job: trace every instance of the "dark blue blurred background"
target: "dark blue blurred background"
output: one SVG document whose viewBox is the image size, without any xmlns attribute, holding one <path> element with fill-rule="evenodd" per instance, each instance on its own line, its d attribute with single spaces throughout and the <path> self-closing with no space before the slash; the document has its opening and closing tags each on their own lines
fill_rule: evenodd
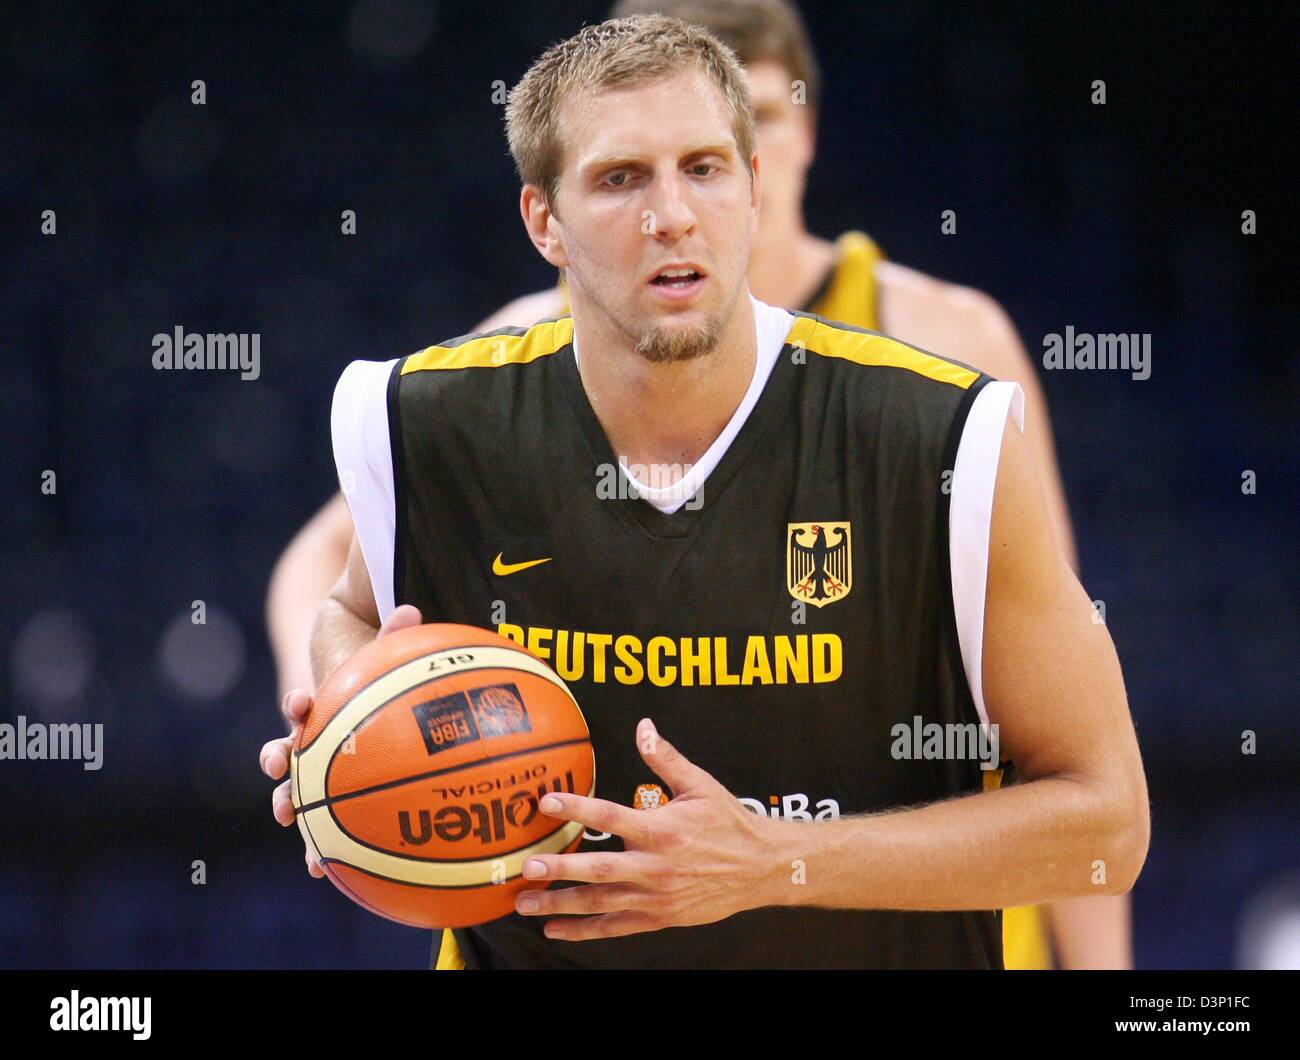
<svg viewBox="0 0 1300 1060">
<path fill-rule="evenodd" d="M 0 22 L 0 231 L 3 235 L 0 616 L 1 718 L 104 723 L 105 768 L 89 773 L 73 762 L 0 762 L 0 966 L 423 967 L 430 936 L 374 918 L 304 871 L 299 837 L 274 825 L 256 750 L 280 729 L 262 606 L 271 565 L 294 532 L 335 487 L 328 441 L 328 397 L 350 358 L 388 358 L 463 332 L 507 300 L 555 279 L 525 239 L 493 81 L 513 84 L 543 47 L 604 16 L 605 5 L 385 0 L 320 3 L 214 5 L 50 3 L 8 11 Z M 809 226 L 823 237 L 863 227 L 899 262 L 988 291 L 1006 305 L 1036 361 L 1049 331 L 1151 332 L 1153 374 L 1043 372 L 1089 594 L 1106 602 L 1149 774 L 1154 826 L 1149 862 L 1133 896 L 1139 967 L 1300 964 L 1300 738 L 1295 450 L 1300 366 L 1294 338 L 1294 172 L 1282 165 L 1295 95 L 1285 6 L 965 5 L 802 3 L 826 77 L 819 157 L 808 188 Z M 152 370 L 152 335 L 174 329 L 261 334 L 262 378 Z M 957 210 L 958 236 L 940 235 L 939 213 Z M 358 235 L 340 235 L 342 210 L 357 210 Z M 1106 106 L 1088 102 L 1094 79 L 1107 81 Z M 207 105 L 190 105 L 193 80 L 207 82 Z M 1257 211 L 1258 235 L 1241 234 L 1245 209 Z M 46 209 L 57 211 L 57 236 L 40 234 Z M 57 494 L 41 493 L 43 470 L 57 471 Z M 207 884 L 191 885 L 192 861 L 206 862 Z M 206 602 L 207 625 L 189 622 L 194 600 Z M 1242 471 L 1257 473 L 1258 493 L 1242 494 Z M 1258 753 L 1241 754 L 1245 729 L 1257 733 Z"/>
</svg>

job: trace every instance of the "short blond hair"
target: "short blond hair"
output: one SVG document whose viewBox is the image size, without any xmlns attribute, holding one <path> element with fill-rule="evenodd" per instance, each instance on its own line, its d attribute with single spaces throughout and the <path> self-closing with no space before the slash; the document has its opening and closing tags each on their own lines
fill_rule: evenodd
<svg viewBox="0 0 1300 1060">
<path fill-rule="evenodd" d="M 532 65 L 508 94 L 505 117 L 509 147 L 522 183 L 540 187 L 549 208 L 554 212 L 564 149 L 559 130 L 559 111 L 565 99 L 580 91 L 633 86 L 665 78 L 694 67 L 707 75 L 719 86 L 732 117 L 732 129 L 741 161 L 748 167 L 755 150 L 754 114 L 744 69 L 733 52 L 704 29 L 675 18 L 655 14 L 614 19 L 584 28 L 572 37 L 549 48 Z"/>
</svg>

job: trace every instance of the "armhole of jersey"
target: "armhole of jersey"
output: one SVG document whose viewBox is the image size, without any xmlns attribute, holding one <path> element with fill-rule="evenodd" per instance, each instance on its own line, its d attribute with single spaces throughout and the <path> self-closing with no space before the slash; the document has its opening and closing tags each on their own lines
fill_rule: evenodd
<svg viewBox="0 0 1300 1060">
<path fill-rule="evenodd" d="M 380 362 L 354 361 L 344 370 L 335 389 L 331 414 L 333 451 L 341 489 L 348 505 L 369 575 L 381 623 L 395 609 L 393 583 L 396 510 L 393 466 L 388 424 L 388 382 L 397 361 Z"/>
<path fill-rule="evenodd" d="M 989 724 L 982 688 L 982 655 L 991 516 L 1003 436 L 1008 410 L 1012 413 L 1018 428 L 1023 432 L 1024 396 L 1018 384 L 1011 382 L 990 382 L 979 391 L 965 421 L 954 464 L 949 522 L 949 550 L 953 605 L 963 667 L 981 724 Z"/>
</svg>

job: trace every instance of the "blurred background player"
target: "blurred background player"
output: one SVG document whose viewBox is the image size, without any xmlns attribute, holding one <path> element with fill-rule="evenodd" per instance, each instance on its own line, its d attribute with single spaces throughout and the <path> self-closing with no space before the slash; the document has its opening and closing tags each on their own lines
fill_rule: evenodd
<svg viewBox="0 0 1300 1060">
<path fill-rule="evenodd" d="M 846 231 L 833 242 L 815 236 L 806 229 L 803 202 L 807 173 L 815 157 L 821 76 L 798 9 L 784 0 L 623 0 L 612 8 L 609 18 L 644 13 L 665 13 L 705 27 L 737 53 L 749 76 L 763 177 L 759 227 L 751 250 L 748 280 L 753 295 L 762 301 L 889 334 L 927 350 L 958 358 L 997 378 L 1019 382 L 1026 395 L 1025 435 L 1037 467 L 1057 542 L 1073 568 L 1077 559 L 1046 403 L 1031 362 L 1009 317 L 994 299 L 974 289 L 943 282 L 888 260 L 870 237 L 861 231 Z M 336 494 L 294 538 L 273 572 L 268 598 L 268 623 L 281 691 L 313 687 L 308 650 L 312 622 L 345 564 L 353 529 L 346 502 Z M 1064 900 L 1042 910 L 1030 906 L 1004 911 L 1004 960 L 1008 969 L 1050 968 L 1054 959 L 1065 968 L 1131 968 L 1130 898 L 1125 896 Z M 526 327 L 539 320 L 569 313 L 562 275 L 558 285 L 511 301 L 472 330 L 480 332 L 506 326 Z"/>
</svg>

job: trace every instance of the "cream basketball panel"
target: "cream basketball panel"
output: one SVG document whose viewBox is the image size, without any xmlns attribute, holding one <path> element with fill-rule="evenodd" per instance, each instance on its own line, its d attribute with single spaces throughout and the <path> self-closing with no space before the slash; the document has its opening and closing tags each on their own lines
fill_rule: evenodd
<svg viewBox="0 0 1300 1060">
<path fill-rule="evenodd" d="M 380 877 L 411 885 L 439 888 L 474 887 L 521 876 L 523 863 L 531 855 L 561 853 L 582 833 L 583 825 L 578 822 L 566 822 L 554 832 L 528 847 L 509 853 L 473 861 L 432 861 L 383 852 L 359 843 L 341 830 L 329 813 L 326 805 L 299 816 L 300 829 L 315 840 L 314 845 L 321 860 L 341 862 Z"/>
</svg>

